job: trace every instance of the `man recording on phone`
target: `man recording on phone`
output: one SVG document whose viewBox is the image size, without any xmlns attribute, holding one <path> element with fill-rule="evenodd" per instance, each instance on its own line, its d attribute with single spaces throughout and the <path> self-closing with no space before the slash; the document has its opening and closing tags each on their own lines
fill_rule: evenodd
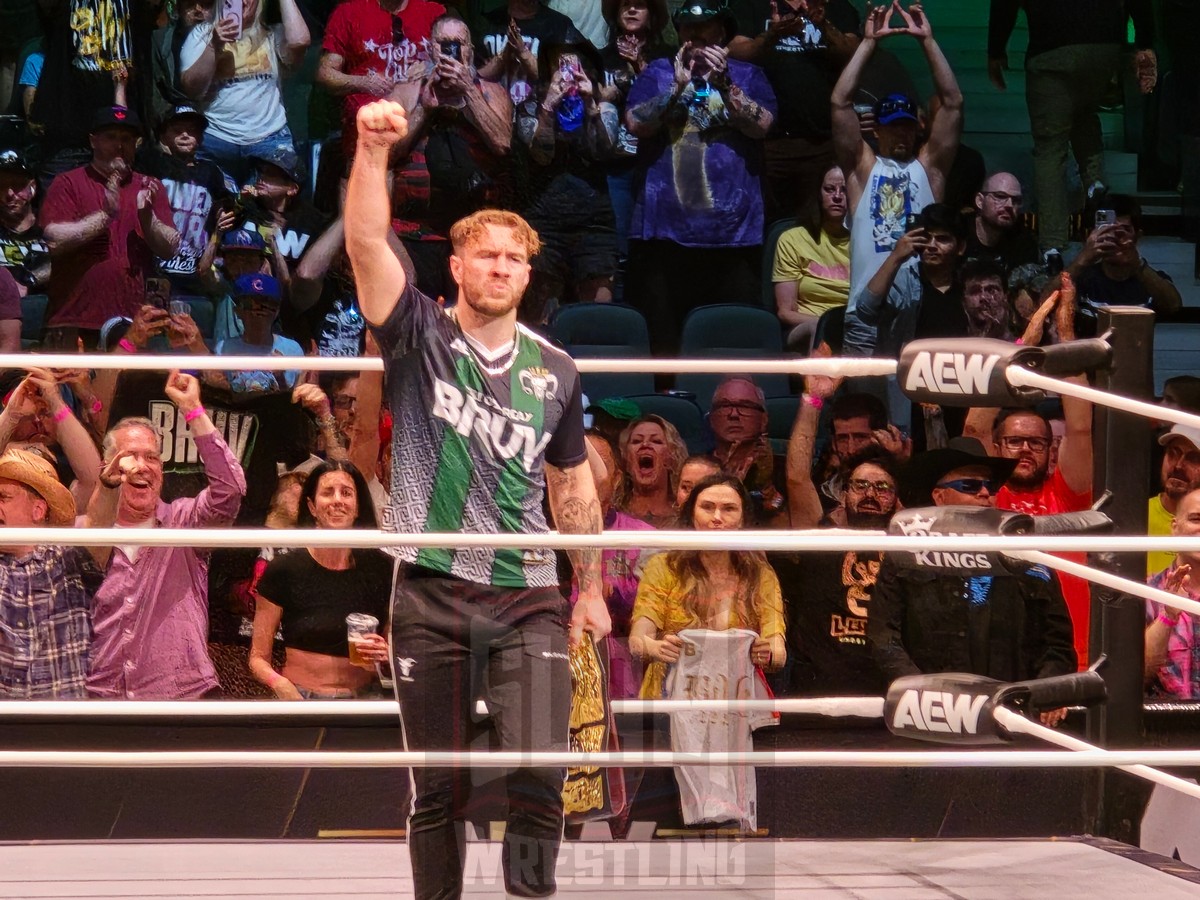
<svg viewBox="0 0 1200 900">
<path fill-rule="evenodd" d="M 475 66 L 475 51 L 470 27 L 455 13 L 447 13 L 434 20 L 430 29 L 429 68 L 425 77 L 397 84 L 390 97 L 404 107 L 409 123 L 408 134 L 395 145 L 392 158 L 396 174 L 392 188 L 394 226 L 415 269 L 416 279 L 431 296 L 453 297 L 458 293 L 448 270 L 450 226 L 458 219 L 488 205 L 501 206 L 506 202 L 504 173 L 512 135 L 512 107 L 506 88 L 481 78 Z"/>
<path fill-rule="evenodd" d="M 1127 305 L 1148 307 L 1161 317 L 1175 314 L 1183 306 L 1180 294 L 1167 273 L 1151 268 L 1140 254 L 1138 244 L 1142 231 L 1142 214 L 1140 205 L 1133 197 L 1122 194 L 1110 194 L 1107 201 L 1107 207 L 1097 210 L 1095 220 L 1081 251 L 1067 269 L 1075 279 L 1079 302 L 1077 325 L 1078 337 L 1086 337 L 1095 333 L 1096 307 L 1102 305 Z"/>
</svg>

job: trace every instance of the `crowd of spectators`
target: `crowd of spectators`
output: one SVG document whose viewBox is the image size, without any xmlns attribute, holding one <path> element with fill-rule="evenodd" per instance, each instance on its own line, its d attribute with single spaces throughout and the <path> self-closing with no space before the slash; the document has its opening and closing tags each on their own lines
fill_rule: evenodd
<svg viewBox="0 0 1200 900">
<path fill-rule="evenodd" d="M 0 375 L 0 517 L 6 527 L 81 524 L 127 528 L 245 526 L 337 528 L 387 526 L 391 419 L 378 373 L 319 376 L 305 371 L 304 356 L 363 357 L 372 350 L 343 243 L 342 201 L 360 107 L 382 97 L 403 105 L 410 129 L 390 159 L 391 250 L 422 292 L 453 305 L 450 225 L 484 206 L 520 210 L 543 240 L 520 317 L 543 331 L 563 304 L 623 302 L 643 312 L 655 354 L 675 353 L 687 313 L 709 303 L 774 304 L 783 345 L 798 354 L 896 357 L 912 339 L 986 337 L 1040 346 L 1094 334 L 1097 308 L 1120 303 L 1171 315 L 1183 305 L 1178 289 L 1138 253 L 1143 217 L 1136 199 L 1103 189 L 1093 116 L 1119 62 L 1125 12 L 1095 18 L 1084 35 L 1027 3 L 1031 45 L 1026 57 L 1039 229 L 1024 214 L 1026 189 L 1012 172 L 978 172 L 961 140 L 964 98 L 923 8 L 894 2 L 861 13 L 847 0 L 562 0 L 448 7 L 432 0 L 349 0 L 329 7 L 296 0 L 179 0 L 30 0 L 20 37 L 6 33 L 0 143 L 0 349 L 296 357 L 295 369 L 147 373 L 35 368 Z M 909 402 L 892 379 L 805 378 L 789 435 L 772 444 L 767 396 L 751 377 L 731 376 L 706 397 L 708 447 L 690 447 L 671 417 L 624 399 L 594 397 L 588 454 L 609 529 L 882 528 L 902 506 L 980 505 L 1046 516 L 1092 505 L 1091 408 L 1077 399 L 1037 410 L 956 409 Z M 391 573 L 383 553 L 329 548 L 216 551 L 119 545 L 78 550 L 34 545 L 0 548 L 0 698 L 360 697 L 373 694 L 390 675 L 383 638 L 348 644 L 343 619 L 355 611 L 386 620 Z M 658 696 L 686 628 L 753 630 L 751 655 L 781 695 L 879 694 L 898 675 L 952 669 L 1012 680 L 1066 672 L 1088 663 L 1089 586 L 1037 566 L 1016 575 L 921 577 L 876 553 L 619 552 L 604 552 L 605 595 L 613 613 L 610 684 L 613 697 Z M 1177 425 L 1145 437 L 1162 447 L 1161 492 L 1149 501 L 1150 534 L 1200 534 L 1200 431 Z M 1146 613 L 1147 690 L 1157 697 L 1200 697 L 1200 621 L 1155 604 Z M 888 44 L 916 41 L 935 87 L 925 103 L 881 61 Z M 1063 186 L 1068 145 L 1087 184 L 1086 232 L 1072 254 Z M 1190 554 L 1155 555 L 1148 565 L 1153 584 L 1197 598 Z M 1113 2 L 1135 20 L 1139 87 L 1152 90 L 1156 74 L 1147 4 Z M 988 71 L 1002 88 L 1005 46 L 1017 3 L 994 0 Z M 1200 410 L 1195 382 L 1178 379 L 1164 403 Z M 297 83 L 312 89 L 306 115 L 297 111 Z"/>
</svg>

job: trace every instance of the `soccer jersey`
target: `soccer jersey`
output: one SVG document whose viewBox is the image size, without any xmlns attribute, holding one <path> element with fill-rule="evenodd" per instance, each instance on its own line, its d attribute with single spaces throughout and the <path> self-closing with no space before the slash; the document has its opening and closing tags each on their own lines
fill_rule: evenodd
<svg viewBox="0 0 1200 900">
<path fill-rule="evenodd" d="M 465 335 L 453 316 L 445 313 L 433 300 L 408 285 L 384 325 L 372 326 L 385 361 L 389 401 L 394 420 L 390 506 L 383 514 L 383 530 L 401 533 L 545 533 L 548 526 L 543 512 L 544 464 L 567 468 L 586 461 L 578 372 L 570 358 L 519 324 L 512 345 L 490 353 Z M 505 587 L 550 587 L 558 584 L 553 552 L 541 550 L 470 548 L 405 549 L 396 551 L 402 560 L 474 582 Z"/>
</svg>

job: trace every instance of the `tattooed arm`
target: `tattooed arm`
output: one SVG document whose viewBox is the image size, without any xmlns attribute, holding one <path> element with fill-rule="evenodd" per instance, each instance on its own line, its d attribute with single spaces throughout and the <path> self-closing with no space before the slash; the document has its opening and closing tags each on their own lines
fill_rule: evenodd
<svg viewBox="0 0 1200 900">
<path fill-rule="evenodd" d="M 559 532 L 565 534 L 601 534 L 603 529 L 602 512 L 589 465 L 586 461 L 566 469 L 547 464 L 545 470 L 550 507 Z M 611 630 L 611 621 L 601 588 L 601 548 L 595 547 L 568 551 L 579 585 L 579 596 L 572 613 L 570 639 L 573 646 L 578 644 L 584 631 L 589 631 L 597 642 Z"/>
</svg>

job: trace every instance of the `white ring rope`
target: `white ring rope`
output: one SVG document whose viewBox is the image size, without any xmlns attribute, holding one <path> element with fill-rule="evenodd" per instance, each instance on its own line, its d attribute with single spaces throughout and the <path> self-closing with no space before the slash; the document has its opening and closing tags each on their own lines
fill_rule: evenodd
<svg viewBox="0 0 1200 900">
<path fill-rule="evenodd" d="M 1200 750 L 1065 750 L 871 751 L 754 751 L 732 752 L 632 751 L 587 753 L 498 751 L 492 752 L 342 751 L 54 751 L 17 750 L 0 752 L 0 768 L 383 768 L 416 767 L 468 768 L 559 767 L 651 767 L 747 765 L 768 768 L 870 768 L 893 767 L 920 768 L 1093 768 L 1113 766 L 1151 765 L 1173 767 L 1200 767 Z"/>
<path fill-rule="evenodd" d="M 1194 616 L 1200 617 L 1200 602 L 1153 587 L 1145 583 L 1125 578 L 1068 560 L 1063 559 L 1040 551 L 1013 553 L 1013 556 L 1050 567 L 1120 591 L 1151 600 L 1160 602 L 1173 608 L 1185 611 Z"/>
<path fill-rule="evenodd" d="M 113 354 L 23 353 L 0 355 L 0 368 L 25 369 L 34 366 L 49 368 L 76 368 L 157 371 L 176 369 L 196 371 L 258 370 L 267 371 L 383 371 L 383 361 L 377 357 L 321 357 Z M 581 373 L 626 373 L 811 374 L 835 376 L 884 376 L 896 373 L 897 361 L 890 359 L 831 357 L 825 358 L 765 359 L 759 358 L 703 359 L 647 358 L 630 359 L 608 358 L 582 358 L 573 361 Z"/>
<path fill-rule="evenodd" d="M 1017 366 L 1009 366 L 1005 371 L 1010 384 L 1020 387 L 1033 387 L 1088 401 L 1092 403 L 1149 418 L 1200 428 L 1200 416 L 1170 407 L 1156 405 L 1055 378 Z"/>
<path fill-rule="evenodd" d="M 83 700 L 30 700 L 0 701 L 0 719 L 32 719 L 63 718 L 94 721 L 109 719 L 174 718 L 349 718 L 380 715 L 397 716 L 400 708 L 396 700 L 313 700 L 302 703 L 277 700 L 195 700 L 191 701 Z M 648 714 L 705 711 L 736 712 L 772 712 L 840 717 L 882 718 L 884 702 L 882 697 L 832 697 L 828 698 L 778 698 L 767 700 L 612 700 L 610 705 L 613 712 L 619 714 Z"/>
<path fill-rule="evenodd" d="M 1028 719 L 1009 709 L 997 706 L 993 711 L 996 722 L 1011 733 L 1020 733 L 1036 737 L 1053 744 L 1077 752 L 1101 750 L 1101 748 Z M 1116 766 L 1123 771 L 1195 798 L 1200 799 L 1200 785 L 1192 781 L 1172 775 L 1146 765 L 1137 764 Z"/>
<path fill-rule="evenodd" d="M 159 547 L 259 548 L 264 547 L 377 548 L 383 547 L 529 549 L 567 550 L 601 548 L 656 550 L 676 549 L 695 550 L 718 549 L 792 552 L 811 551 L 841 551 L 922 552 L 935 550 L 1015 554 L 1033 552 L 1200 552 L 1200 537 L 1071 535 L 950 535 L 894 536 L 875 531 L 826 529 L 789 532 L 756 530 L 728 531 L 717 534 L 692 531 L 607 531 L 600 534 L 564 534 L 553 532 L 538 534 L 470 534 L 448 533 L 403 534 L 367 529 L 166 528 L 154 529 L 15 527 L 0 529 L 0 546 L 50 545 L 69 546 L 133 545 Z"/>
</svg>

